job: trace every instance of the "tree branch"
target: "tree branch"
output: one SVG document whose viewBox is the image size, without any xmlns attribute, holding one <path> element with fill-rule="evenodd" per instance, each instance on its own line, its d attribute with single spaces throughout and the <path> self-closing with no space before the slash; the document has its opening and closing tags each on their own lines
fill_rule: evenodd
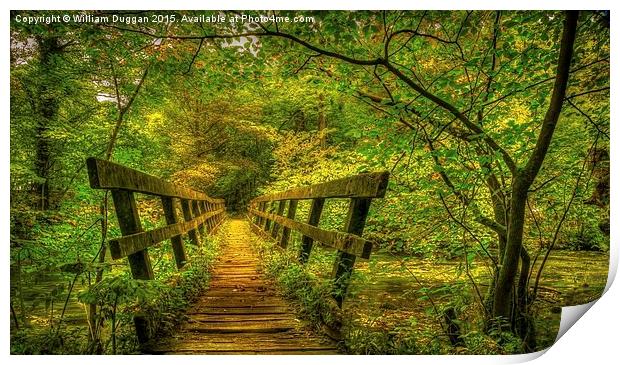
<svg viewBox="0 0 620 365">
<path fill-rule="evenodd" d="M 569 11 L 566 16 L 565 25 L 562 37 L 555 81 L 552 93 L 550 104 L 543 121 L 541 130 L 536 144 L 530 158 L 525 167 L 523 173 L 525 180 L 526 186 L 530 186 L 541 167 L 549 146 L 560 115 L 567 88 L 573 51 L 573 47 L 576 35 L 576 31 L 578 12 L 573 11 Z"/>
<path fill-rule="evenodd" d="M 203 39 L 200 39 L 200 41 L 196 51 L 193 56 L 187 70 L 184 74 L 186 75 L 190 73 L 192 67 L 197 57 L 201 50 L 204 41 L 204 37 Z"/>
</svg>

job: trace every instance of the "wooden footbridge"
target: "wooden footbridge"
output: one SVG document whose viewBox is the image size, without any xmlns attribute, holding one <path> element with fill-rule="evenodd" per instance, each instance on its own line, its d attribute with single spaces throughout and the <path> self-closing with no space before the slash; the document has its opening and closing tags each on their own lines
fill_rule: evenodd
<svg viewBox="0 0 620 365">
<path fill-rule="evenodd" d="M 88 158 L 87 163 L 91 188 L 110 190 L 122 236 L 108 242 L 113 260 L 127 258 L 134 279 L 155 280 L 148 252 L 149 248 L 167 240 L 171 241 L 177 268 L 181 269 L 192 259 L 187 256 L 182 237 L 186 234 L 191 244 L 200 245 L 205 235 L 219 228 L 222 239 L 220 256 L 211 269 L 209 288 L 187 311 L 188 320 L 179 326 L 172 335 L 161 336 L 143 315 L 136 313 L 134 319 L 137 337 L 144 352 L 158 354 L 338 354 L 338 345 L 332 340 L 311 330 L 297 316 L 293 306 L 279 294 L 275 284 L 264 275 L 259 258 L 249 244 L 256 234 L 273 241 L 275 247 L 287 249 L 292 230 L 302 234 L 302 244 L 297 258 L 302 265 L 307 262 L 314 245 L 327 246 L 338 250 L 332 273 L 335 305 L 341 306 L 346 297 L 348 282 L 357 258 L 369 259 L 373 244 L 361 237 L 372 199 L 384 197 L 387 186 L 388 172 L 368 173 L 255 198 L 248 208 L 248 219 L 227 219 L 224 200 L 212 198 L 203 193 L 175 185 L 148 174 L 100 159 Z M 142 229 L 134 192 L 160 197 L 167 225 L 147 231 Z M 318 228 L 325 201 L 332 198 L 349 199 L 349 208 L 343 232 Z M 307 222 L 295 220 L 299 200 L 312 200 Z"/>
</svg>

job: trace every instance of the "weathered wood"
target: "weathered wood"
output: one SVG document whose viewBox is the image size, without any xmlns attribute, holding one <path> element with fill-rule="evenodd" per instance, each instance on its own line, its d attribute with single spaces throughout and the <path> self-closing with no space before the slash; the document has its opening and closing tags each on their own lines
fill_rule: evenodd
<svg viewBox="0 0 620 365">
<path fill-rule="evenodd" d="M 184 219 L 187 223 L 188 222 L 192 221 L 194 216 L 192 211 L 192 207 L 189 200 L 183 199 L 182 198 L 181 203 Z M 201 246 L 201 242 L 199 238 L 195 228 L 194 229 L 190 229 L 187 233 L 191 243 L 197 246 Z"/>
<path fill-rule="evenodd" d="M 313 226 L 318 226 L 324 205 L 325 199 L 321 198 L 313 199 L 308 218 L 307 224 Z M 313 243 L 313 238 L 303 234 L 302 239 L 301 247 L 299 255 L 299 261 L 302 263 L 306 263 L 308 260 L 312 249 Z"/>
<path fill-rule="evenodd" d="M 321 229 L 312 225 L 292 220 L 285 217 L 278 216 L 274 214 L 261 212 L 255 209 L 251 209 L 251 214 L 260 215 L 289 228 L 298 231 L 304 235 L 326 246 L 338 249 L 340 250 L 365 259 L 369 258 L 372 248 L 372 243 L 356 235 L 342 232 L 332 231 Z"/>
<path fill-rule="evenodd" d="M 268 202 L 265 211 L 266 215 L 262 215 L 265 219 L 264 232 L 269 232 L 271 226 L 272 220 L 270 217 L 272 214 L 275 208 L 275 202 Z"/>
<path fill-rule="evenodd" d="M 221 214 L 223 210 L 210 212 L 190 221 L 180 222 L 162 227 L 156 228 L 152 230 L 131 235 L 127 235 L 109 241 L 111 255 L 113 259 L 118 259 L 146 249 L 170 238 L 187 233 L 190 235 L 190 240 L 193 240 L 191 233 L 203 222 L 211 217 Z"/>
<path fill-rule="evenodd" d="M 280 242 L 280 246 L 283 248 L 287 248 L 291 230 L 289 227 L 284 226 L 282 230 L 282 234 Z M 287 218 L 293 220 L 294 220 L 298 203 L 298 201 L 296 200 L 290 200 L 288 204 Z"/>
<path fill-rule="evenodd" d="M 176 265 L 179 270 L 187 263 L 187 258 L 182 238 L 180 234 L 170 237 L 174 256 Z M 168 197 L 162 197 L 161 199 L 166 221 L 169 226 L 178 223 L 178 218 L 174 198 Z"/>
<path fill-rule="evenodd" d="M 223 199 L 214 199 L 203 193 L 187 188 L 178 186 L 151 175 L 108 161 L 91 157 L 86 160 L 89 175 L 90 187 L 96 189 L 119 189 L 153 195 L 173 197 L 192 200 L 204 200 L 215 203 L 222 203 Z"/>
<path fill-rule="evenodd" d="M 344 250 L 339 249 L 334 265 L 332 276 L 334 280 L 335 288 L 334 298 L 340 307 L 341 307 L 346 294 L 351 275 L 356 258 L 356 255 Z M 361 198 L 355 198 L 350 201 L 345 230 L 346 232 L 361 236 L 365 226 L 366 218 L 368 214 L 371 202 L 371 199 Z"/>
<path fill-rule="evenodd" d="M 212 231 L 215 227 L 215 221 L 217 217 L 215 216 L 214 216 L 206 220 L 205 224 L 208 232 L 211 233 Z M 205 212 L 210 212 L 215 210 L 216 209 L 212 209 L 212 205 L 206 201 L 201 202 L 204 213 Z"/>
<path fill-rule="evenodd" d="M 142 228 L 134 195 L 132 192 L 121 190 L 112 190 L 112 195 L 119 227 L 123 235 L 130 235 L 142 232 Z M 154 276 L 148 252 L 145 247 L 140 250 L 134 250 L 127 255 L 133 278 L 138 279 L 153 280 Z"/>
<path fill-rule="evenodd" d="M 265 211 L 267 202 L 259 202 L 258 205 L 258 210 L 259 210 L 263 212 Z M 260 227 L 262 227 L 264 224 L 264 218 L 260 216 L 256 216 L 257 218 L 257 222 L 256 224 Z"/>
<path fill-rule="evenodd" d="M 173 336 L 160 336 L 152 341 L 144 350 L 149 353 L 189 353 L 194 352 L 220 354 L 244 352 L 284 352 L 292 354 L 306 354 L 315 350 L 337 354 L 336 344 L 312 333 L 304 323 L 296 318 L 295 307 L 288 304 L 261 268 L 261 260 L 247 243 L 251 238 L 249 227 L 253 222 L 232 218 L 223 237 L 221 256 L 223 260 L 218 260 L 213 268 L 214 275 L 210 278 L 209 289 L 195 301 L 186 313 L 188 321 L 180 326 Z M 244 264 L 239 267 L 238 262 L 241 260 Z"/>
<path fill-rule="evenodd" d="M 90 187 L 97 189 L 111 189 L 117 217 L 123 237 L 109 241 L 111 255 L 113 259 L 128 257 L 132 275 L 136 279 L 154 279 L 154 276 L 147 248 L 167 239 L 171 239 L 172 246 L 176 264 L 179 269 L 185 265 L 187 258 L 181 235 L 187 232 L 193 244 L 199 245 L 200 241 L 196 232 L 197 228 L 205 235 L 205 225 L 212 227 L 218 219 L 223 219 L 224 199 L 214 199 L 203 193 L 175 185 L 145 173 L 107 161 L 91 157 L 87 159 Z M 133 192 L 160 196 L 166 220 L 167 226 L 143 232 Z M 139 313 L 134 315 L 134 323 L 139 343 L 143 346 L 150 340 L 151 331 L 148 316 Z M 181 199 L 184 222 L 179 222 L 175 202 L 176 198 Z M 208 204 L 214 208 L 208 210 Z"/>
<path fill-rule="evenodd" d="M 278 216 L 282 216 L 284 212 L 286 201 L 280 201 L 278 204 L 277 214 Z M 274 222 L 273 225 L 271 235 L 272 238 L 276 238 L 279 230 L 280 226 L 277 222 Z"/>
<path fill-rule="evenodd" d="M 122 190 L 112 190 L 112 196 L 119 227 L 123 235 L 128 235 L 137 233 L 142 231 L 141 223 L 135 199 L 133 192 Z M 154 275 L 147 249 L 136 251 L 127 256 L 132 274 L 133 279 L 154 280 Z M 133 318 L 135 328 L 138 340 L 141 345 L 146 344 L 150 339 L 150 335 L 148 321 L 144 316 L 137 314 Z"/>
<path fill-rule="evenodd" d="M 201 205 L 199 202 L 195 200 L 191 202 L 192 206 L 192 210 L 193 216 L 194 218 L 201 217 L 203 213 L 203 211 Z M 206 233 L 204 225 L 204 221 L 198 224 L 197 229 L 203 241 L 206 239 Z"/>
<path fill-rule="evenodd" d="M 306 187 L 300 187 L 283 192 L 260 196 L 254 199 L 253 202 L 272 201 L 276 201 L 294 199 L 336 198 L 380 198 L 384 196 L 387 188 L 389 172 L 383 172 L 365 173 L 350 177 L 348 177 Z"/>
</svg>

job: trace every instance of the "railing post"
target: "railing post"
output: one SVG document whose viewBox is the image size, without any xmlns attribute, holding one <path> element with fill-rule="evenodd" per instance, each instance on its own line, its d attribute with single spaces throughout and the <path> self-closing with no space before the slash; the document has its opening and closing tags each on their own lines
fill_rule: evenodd
<svg viewBox="0 0 620 365">
<path fill-rule="evenodd" d="M 124 236 L 142 232 L 142 228 L 136 203 L 134 193 L 123 190 L 112 190 L 112 196 L 119 225 L 122 235 Z M 154 276 L 150 260 L 147 249 L 145 249 L 128 256 L 130 266 L 133 278 L 138 279 L 153 280 Z"/>
<path fill-rule="evenodd" d="M 259 210 L 262 205 L 262 203 L 258 202 L 260 203 L 252 202 L 251 200 L 250 205 L 250 209 L 254 209 Z M 254 215 L 253 219 L 253 223 L 256 225 L 260 225 L 260 218 L 258 215 Z"/>
<path fill-rule="evenodd" d="M 209 213 L 208 204 L 206 201 L 199 201 L 198 203 L 202 214 L 206 214 Z M 203 222 L 206 233 L 210 233 L 211 231 L 211 227 L 210 223 L 211 219 L 210 218 Z"/>
<path fill-rule="evenodd" d="M 334 280 L 335 288 L 334 298 L 341 308 L 346 294 L 352 270 L 355 262 L 356 256 L 339 250 L 337 254 L 332 274 Z M 349 207 L 345 228 L 345 232 L 361 236 L 363 232 L 370 205 L 372 199 L 368 198 L 352 198 Z"/>
<path fill-rule="evenodd" d="M 289 200 L 289 202 L 287 214 L 287 218 L 293 220 L 294 220 L 296 212 L 298 201 L 299 200 Z M 282 231 L 282 237 L 281 235 L 280 246 L 285 249 L 288 245 L 288 243 L 290 236 L 291 229 L 285 226 Z"/>
<path fill-rule="evenodd" d="M 181 235 L 171 237 L 172 248 L 177 268 L 180 269 L 187 263 L 187 257 Z M 175 201 L 174 198 L 168 197 L 162 197 L 161 199 L 166 220 L 166 223 L 169 225 L 174 224 L 178 222 L 178 217 L 175 205 Z"/>
<path fill-rule="evenodd" d="M 209 233 L 215 228 L 215 222 L 216 218 L 217 217 L 213 216 L 212 217 L 208 219 L 206 223 Z M 212 204 L 206 201 L 203 201 L 203 203 L 204 211 L 208 213 L 214 211 L 213 206 Z"/>
<path fill-rule="evenodd" d="M 201 217 L 204 213 L 202 209 L 201 205 L 198 200 L 193 200 L 192 203 L 192 215 L 194 219 Z M 206 235 L 204 223 L 200 223 L 197 227 L 201 237 L 203 240 L 206 239 Z"/>
<path fill-rule="evenodd" d="M 135 198 L 133 193 L 128 191 L 115 189 L 111 192 L 120 229 L 123 235 L 129 235 L 142 232 L 142 228 L 136 203 Z M 132 277 L 135 279 L 154 280 L 154 275 L 147 249 L 145 249 L 128 256 Z M 144 344 L 149 341 L 150 337 L 148 321 L 146 317 L 140 314 L 136 314 L 133 319 L 137 337 L 140 344 Z"/>
<path fill-rule="evenodd" d="M 266 202 L 259 202 L 259 204 L 257 208 L 259 211 L 264 212 L 266 211 Z M 264 218 L 260 216 L 258 216 L 258 221 L 257 225 L 261 228 L 264 224 Z"/>
<path fill-rule="evenodd" d="M 266 233 L 270 231 L 271 225 L 271 220 L 267 218 L 265 218 L 265 224 L 263 228 L 263 229 L 265 232 Z M 275 202 L 272 201 L 267 203 L 269 208 L 266 207 L 265 211 L 269 210 L 269 213 L 273 213 L 275 207 L 274 204 Z"/>
<path fill-rule="evenodd" d="M 316 198 L 313 199 L 307 222 L 309 225 L 318 226 L 321 215 L 324 206 L 325 198 Z M 313 244 L 313 239 L 304 235 L 302 238 L 302 243 L 300 252 L 299 256 L 299 260 L 303 265 L 308 261 Z"/>
<path fill-rule="evenodd" d="M 184 219 L 186 221 L 190 221 L 193 219 L 194 215 L 192 211 L 192 208 L 189 200 L 185 199 L 181 199 L 181 203 Z M 188 236 L 191 242 L 195 245 L 200 246 L 201 244 L 200 240 L 196 232 L 196 228 L 188 231 Z"/>
<path fill-rule="evenodd" d="M 278 203 L 277 216 L 282 216 L 284 212 L 286 201 L 281 199 Z M 271 235 L 271 237 L 275 239 L 277 236 L 280 226 L 277 222 L 274 221 L 273 224 Z"/>
</svg>

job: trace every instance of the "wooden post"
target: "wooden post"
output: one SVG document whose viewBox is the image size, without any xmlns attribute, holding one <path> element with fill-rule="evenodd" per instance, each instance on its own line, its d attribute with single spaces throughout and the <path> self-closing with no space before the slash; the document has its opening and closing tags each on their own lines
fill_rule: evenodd
<svg viewBox="0 0 620 365">
<path fill-rule="evenodd" d="M 263 228 L 266 233 L 270 231 L 272 221 L 267 218 L 265 218 L 265 224 Z M 266 205 L 266 212 L 267 210 L 271 213 L 273 213 L 275 207 L 273 201 L 269 202 L 268 203 L 268 208 L 269 206 L 268 210 Z"/>
<path fill-rule="evenodd" d="M 190 201 L 186 199 L 181 199 L 181 203 L 184 219 L 187 223 L 187 221 L 191 221 L 193 219 L 193 215 L 192 208 L 190 204 Z M 201 244 L 200 240 L 196 232 L 196 228 L 188 231 L 188 236 L 191 242 L 195 245 L 200 246 Z"/>
<path fill-rule="evenodd" d="M 136 203 L 133 193 L 123 190 L 112 190 L 112 195 L 116 213 L 120 229 L 123 236 L 143 232 Z M 150 260 L 147 249 L 145 249 L 128 256 L 130 266 L 133 278 L 138 279 L 153 280 L 154 276 Z"/>
<path fill-rule="evenodd" d="M 257 209 L 264 212 L 265 210 L 266 202 L 259 202 L 258 205 Z M 257 225 L 260 227 L 262 227 L 264 222 L 263 223 L 264 219 L 262 217 L 258 216 L 257 217 Z"/>
<path fill-rule="evenodd" d="M 204 227 L 206 234 L 210 234 L 212 230 L 212 226 L 210 224 L 212 221 L 212 219 L 208 219 L 203 223 L 204 225 Z M 200 201 L 199 203 L 202 214 L 206 214 L 210 212 L 209 211 L 206 201 Z"/>
<path fill-rule="evenodd" d="M 282 200 L 278 202 L 277 216 L 282 216 L 284 212 L 286 201 Z M 280 226 L 277 222 L 274 221 L 273 224 L 271 235 L 271 237 L 275 239 L 277 236 Z"/>
<path fill-rule="evenodd" d="M 198 201 L 194 200 L 191 202 L 192 208 L 192 215 L 193 219 L 201 217 L 203 213 L 201 206 Z M 198 225 L 197 230 L 199 232 L 200 236 L 203 240 L 206 238 L 204 223 L 202 223 Z"/>
<path fill-rule="evenodd" d="M 212 217 L 207 220 L 207 225 L 209 233 L 210 232 L 212 232 L 216 225 L 215 221 L 217 217 Z M 206 201 L 203 201 L 204 211 L 206 212 L 210 212 L 214 211 L 213 206 L 212 204 Z"/>
<path fill-rule="evenodd" d="M 133 193 L 125 190 L 117 190 L 115 189 L 111 192 L 120 229 L 123 235 L 129 235 L 142 232 L 141 224 L 134 195 Z M 135 279 L 154 280 L 154 275 L 147 249 L 134 253 L 128 256 L 132 277 Z M 144 344 L 148 342 L 150 338 L 149 327 L 147 318 L 140 314 L 136 314 L 133 319 L 137 337 L 140 344 Z"/>
<path fill-rule="evenodd" d="M 289 202 L 287 214 L 287 218 L 294 220 L 296 212 L 298 201 L 299 200 L 289 200 Z M 280 246 L 283 248 L 287 248 L 291 230 L 287 227 L 283 227 L 282 234 L 280 242 Z"/>
<path fill-rule="evenodd" d="M 352 270 L 355 262 L 356 256 L 339 250 L 337 254 L 332 275 L 334 282 L 335 288 L 334 298 L 341 308 L 346 294 Z M 370 205 L 372 199 L 368 198 L 353 198 L 350 203 L 345 228 L 345 232 L 361 236 L 363 232 Z"/>
<path fill-rule="evenodd" d="M 251 209 L 255 209 L 260 210 L 260 208 L 262 205 L 262 203 L 260 203 L 250 202 L 249 208 L 248 211 L 251 211 Z M 255 225 L 259 225 L 260 219 L 261 218 L 257 215 L 253 215 L 252 220 L 253 218 L 253 222 Z M 250 214 L 252 214 L 251 212 Z"/>
<path fill-rule="evenodd" d="M 307 222 L 309 225 L 318 226 L 321 215 L 324 206 L 325 198 L 316 198 L 313 199 Z M 300 252 L 299 256 L 299 260 L 303 265 L 308 261 L 313 244 L 313 239 L 304 235 L 302 238 L 302 243 Z"/>
<path fill-rule="evenodd" d="M 171 238 L 172 247 L 174 255 L 177 268 L 180 269 L 186 264 L 187 258 L 181 235 L 177 235 L 172 237 Z M 167 224 L 169 225 L 177 223 L 178 219 L 174 198 L 168 197 L 163 197 L 161 198 Z"/>
</svg>

